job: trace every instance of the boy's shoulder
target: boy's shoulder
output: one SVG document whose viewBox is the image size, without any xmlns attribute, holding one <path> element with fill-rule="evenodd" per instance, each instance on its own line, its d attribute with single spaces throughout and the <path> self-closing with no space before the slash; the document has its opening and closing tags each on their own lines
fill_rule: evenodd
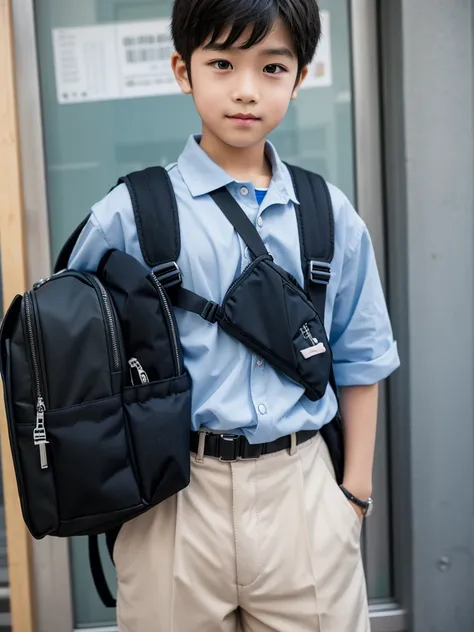
<svg viewBox="0 0 474 632">
<path fill-rule="evenodd" d="M 344 253 L 344 258 L 350 258 L 354 252 L 358 249 L 363 235 L 368 231 L 365 223 L 348 198 L 340 189 L 331 183 L 327 182 L 332 204 L 334 218 L 335 232 L 335 250 L 339 250 Z"/>
</svg>

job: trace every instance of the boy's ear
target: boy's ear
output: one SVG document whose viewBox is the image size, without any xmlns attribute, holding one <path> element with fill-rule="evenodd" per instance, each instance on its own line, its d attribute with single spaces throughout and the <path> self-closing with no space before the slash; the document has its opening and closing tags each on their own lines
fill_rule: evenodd
<svg viewBox="0 0 474 632">
<path fill-rule="evenodd" d="M 292 94 L 291 99 L 294 100 L 296 99 L 299 91 L 308 73 L 308 66 L 305 66 L 302 70 L 299 78 L 295 86 Z"/>
<path fill-rule="evenodd" d="M 174 51 L 171 57 L 171 66 L 177 82 L 181 89 L 184 94 L 192 94 L 192 90 L 191 83 L 189 78 L 186 64 L 180 54 Z"/>
</svg>

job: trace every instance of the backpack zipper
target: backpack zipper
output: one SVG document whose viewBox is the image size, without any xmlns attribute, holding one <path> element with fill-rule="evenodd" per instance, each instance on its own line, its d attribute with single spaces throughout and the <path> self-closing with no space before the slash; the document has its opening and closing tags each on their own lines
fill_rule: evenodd
<svg viewBox="0 0 474 632">
<path fill-rule="evenodd" d="M 109 329 L 110 336 L 112 344 L 113 366 L 114 371 L 120 371 L 121 366 L 119 348 L 116 328 L 108 295 L 106 290 L 101 281 L 92 274 L 86 273 L 85 275 L 91 282 L 98 292 L 106 313 L 106 317 Z"/>
<path fill-rule="evenodd" d="M 176 364 L 177 374 L 181 376 L 181 363 L 178 344 L 178 339 L 171 311 L 166 294 L 162 285 L 152 270 L 151 275 L 150 275 L 159 294 L 161 298 L 162 305 L 164 306 L 168 319 L 168 321 L 173 340 L 173 345 L 175 353 Z"/>
<path fill-rule="evenodd" d="M 31 300 L 30 295 L 27 291 L 24 296 L 25 311 L 34 375 L 35 380 L 37 401 L 36 404 L 36 424 L 33 433 L 34 445 L 39 447 L 41 469 L 48 469 L 48 462 L 46 448 L 46 444 L 48 444 L 44 422 L 44 417 L 46 408 L 42 394 L 41 389 L 40 375 L 38 362 L 38 358 L 33 328 L 31 308 Z"/>
<path fill-rule="evenodd" d="M 133 357 L 128 362 L 130 369 L 130 373 L 132 385 L 135 385 L 133 378 L 133 373 L 132 369 L 135 369 L 137 371 L 141 384 L 149 384 L 149 379 L 147 374 L 137 359 Z"/>
</svg>

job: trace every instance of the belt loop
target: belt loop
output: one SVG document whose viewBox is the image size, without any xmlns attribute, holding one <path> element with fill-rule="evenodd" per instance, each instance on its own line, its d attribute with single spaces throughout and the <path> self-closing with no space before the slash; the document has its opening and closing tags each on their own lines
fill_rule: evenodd
<svg viewBox="0 0 474 632">
<path fill-rule="evenodd" d="M 206 436 L 207 432 L 203 430 L 199 430 L 199 438 L 198 447 L 196 455 L 196 462 L 201 464 L 204 463 L 204 455 Z"/>
<path fill-rule="evenodd" d="M 289 452 L 290 456 L 294 456 L 297 452 L 297 438 L 296 433 L 292 433 L 290 439 L 291 443 L 290 444 L 290 448 Z"/>
</svg>

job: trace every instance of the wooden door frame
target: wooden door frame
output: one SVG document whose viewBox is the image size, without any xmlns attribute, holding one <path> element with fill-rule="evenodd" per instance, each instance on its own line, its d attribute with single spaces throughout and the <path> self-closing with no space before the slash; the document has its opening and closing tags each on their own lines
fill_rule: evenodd
<svg viewBox="0 0 474 632">
<path fill-rule="evenodd" d="M 21 164 L 16 93 L 12 9 L 12 0 L 0 0 L 0 172 L 1 176 L 0 197 L 0 249 L 2 265 L 2 280 L 4 309 L 8 306 L 13 296 L 27 288 L 27 278 Z M 31 537 L 25 525 L 21 511 L 9 443 L 5 412 L 2 402 L 0 406 L 0 428 L 3 483 L 8 557 L 8 572 L 10 588 L 10 603 L 12 632 L 34 632 L 34 613 L 33 574 L 31 548 Z"/>
</svg>

